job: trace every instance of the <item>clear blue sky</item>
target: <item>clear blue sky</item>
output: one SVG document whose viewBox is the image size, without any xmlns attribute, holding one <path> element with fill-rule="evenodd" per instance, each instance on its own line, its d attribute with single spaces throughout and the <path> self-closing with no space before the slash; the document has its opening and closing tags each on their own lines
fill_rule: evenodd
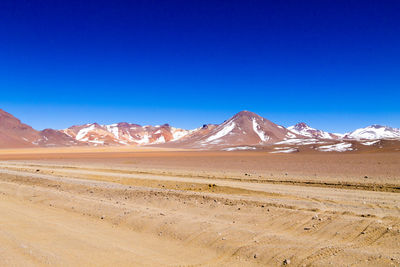
<svg viewBox="0 0 400 267">
<path fill-rule="evenodd" d="M 0 107 L 36 128 L 62 128 L 88 122 L 110 123 L 124 121 L 142 124 L 159 124 L 167 122 L 178 127 L 193 128 L 206 123 L 219 123 L 241 110 L 251 110 L 277 123 L 287 126 L 303 120 L 314 127 L 336 132 L 344 132 L 375 123 L 400 127 L 400 1 L 380 0 L 373 1 L 329 0 L 301 1 L 297 0 L 273 1 L 232 0 L 220 1 L 197 0 L 167 1 L 148 0 L 138 1 L 113 1 L 1 0 L 0 8 Z"/>
</svg>

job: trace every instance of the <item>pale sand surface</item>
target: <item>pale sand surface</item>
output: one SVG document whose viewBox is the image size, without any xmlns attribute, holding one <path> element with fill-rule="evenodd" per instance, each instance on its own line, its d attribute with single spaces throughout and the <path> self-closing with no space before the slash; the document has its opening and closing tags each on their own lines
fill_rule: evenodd
<svg viewBox="0 0 400 267">
<path fill-rule="evenodd" d="M 264 152 L 217 152 L 123 148 L 97 149 L 71 149 L 11 150 L 0 152 L 0 265 L 5 266 L 147 266 L 281 266 L 285 259 L 290 261 L 290 266 L 400 266 L 400 153 L 272 155 Z"/>
</svg>

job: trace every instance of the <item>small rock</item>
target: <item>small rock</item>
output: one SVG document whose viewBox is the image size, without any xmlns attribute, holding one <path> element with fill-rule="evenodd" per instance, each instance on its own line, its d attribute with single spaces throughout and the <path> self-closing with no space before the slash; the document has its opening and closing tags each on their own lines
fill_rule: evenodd
<svg viewBox="0 0 400 267">
<path fill-rule="evenodd" d="M 367 232 L 363 231 L 362 230 L 361 234 L 365 234 Z"/>
<path fill-rule="evenodd" d="M 226 238 L 224 237 L 222 237 L 222 240 L 226 240 Z"/>
<path fill-rule="evenodd" d="M 290 259 L 286 259 L 283 261 L 283 265 L 286 265 L 290 264 Z"/>
<path fill-rule="evenodd" d="M 257 254 L 253 254 L 255 255 L 252 257 L 257 258 Z"/>
<path fill-rule="evenodd" d="M 165 216 L 165 214 L 163 213 L 158 214 L 161 216 Z"/>
<path fill-rule="evenodd" d="M 317 220 L 318 219 L 318 215 L 314 215 L 312 218 L 313 220 Z"/>
<path fill-rule="evenodd" d="M 105 217 L 106 216 L 103 216 L 99 217 L 103 220 Z"/>
<path fill-rule="evenodd" d="M 364 176 L 365 179 L 369 178 L 367 177 L 369 176 Z"/>
<path fill-rule="evenodd" d="M 311 230 L 311 228 L 309 227 L 304 227 L 304 230 Z"/>
</svg>

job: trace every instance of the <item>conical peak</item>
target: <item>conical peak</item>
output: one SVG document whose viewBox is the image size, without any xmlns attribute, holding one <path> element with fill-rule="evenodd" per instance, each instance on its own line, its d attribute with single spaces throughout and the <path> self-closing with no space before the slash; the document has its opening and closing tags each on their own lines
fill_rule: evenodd
<svg viewBox="0 0 400 267">
<path fill-rule="evenodd" d="M 259 116 L 255 113 L 247 110 L 244 110 L 239 112 L 235 115 L 244 116 L 252 116 L 256 115 Z"/>
<path fill-rule="evenodd" d="M 251 118 L 249 119 L 256 118 L 262 118 L 262 117 L 255 113 L 250 111 L 245 110 L 243 111 L 242 111 L 236 114 L 232 117 L 233 119 L 240 118 Z"/>
<path fill-rule="evenodd" d="M 294 127 L 294 128 L 299 129 L 311 128 L 310 127 L 310 126 L 303 122 L 299 122 L 301 123 L 297 123 Z"/>
</svg>

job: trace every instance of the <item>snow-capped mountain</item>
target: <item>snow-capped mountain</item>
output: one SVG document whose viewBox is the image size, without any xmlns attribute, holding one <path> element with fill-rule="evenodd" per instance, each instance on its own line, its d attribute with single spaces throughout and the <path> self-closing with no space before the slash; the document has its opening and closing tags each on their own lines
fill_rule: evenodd
<svg viewBox="0 0 400 267">
<path fill-rule="evenodd" d="M 238 113 L 223 123 L 210 129 L 199 129 L 205 132 L 201 136 L 197 135 L 195 139 L 190 136 L 188 138 L 184 138 L 180 141 L 176 142 L 176 144 L 183 144 L 187 147 L 196 147 L 200 148 L 209 147 L 219 147 L 243 145 L 261 145 L 273 143 L 282 139 L 296 137 L 296 135 L 290 132 L 285 128 L 274 123 L 250 111 L 243 111 Z M 199 134 L 196 130 L 193 134 Z"/>
<path fill-rule="evenodd" d="M 287 129 L 296 134 L 299 135 L 311 138 L 324 139 L 339 139 L 341 135 L 329 133 L 324 131 L 313 128 L 309 126 L 306 123 L 302 122 L 301 123 L 297 123 L 296 125 L 288 127 Z"/>
<path fill-rule="evenodd" d="M 368 140 L 383 139 L 400 139 L 400 129 L 390 127 L 386 126 L 376 125 L 372 125 L 367 127 L 358 129 L 345 135 L 343 138 L 346 139 Z"/>
<path fill-rule="evenodd" d="M 316 146 L 318 151 L 356 151 L 358 146 L 353 143 L 358 142 L 364 147 L 368 146 L 372 147 L 379 141 L 379 147 L 387 143 L 380 140 L 400 140 L 400 129 L 393 128 L 385 126 L 375 125 L 353 131 L 344 135 L 330 133 L 312 128 L 304 123 L 299 123 L 287 129 L 268 120 L 250 111 L 242 111 L 220 124 L 205 124 L 201 127 L 192 130 L 188 130 L 172 127 L 168 124 L 152 126 L 144 126 L 125 122 L 107 125 L 102 125 L 95 123 L 73 126 L 63 130 L 46 129 L 42 131 L 38 131 L 25 124 L 10 114 L 0 109 L 0 148 L 25 147 L 78 146 L 118 146 L 131 145 L 135 146 L 146 145 L 163 146 L 179 148 L 223 149 L 228 151 L 239 150 L 253 150 L 259 147 L 272 145 L 280 148 L 275 153 L 294 150 L 298 151 L 298 147 L 311 145 Z"/>
<path fill-rule="evenodd" d="M 62 132 L 80 142 L 84 142 L 93 145 L 137 145 L 160 144 L 177 140 L 187 135 L 191 131 L 172 127 L 167 124 L 159 126 L 141 126 L 137 124 L 124 123 L 120 123 L 108 125 L 102 125 L 95 123 L 77 126 L 73 126 L 62 131 Z"/>
</svg>

